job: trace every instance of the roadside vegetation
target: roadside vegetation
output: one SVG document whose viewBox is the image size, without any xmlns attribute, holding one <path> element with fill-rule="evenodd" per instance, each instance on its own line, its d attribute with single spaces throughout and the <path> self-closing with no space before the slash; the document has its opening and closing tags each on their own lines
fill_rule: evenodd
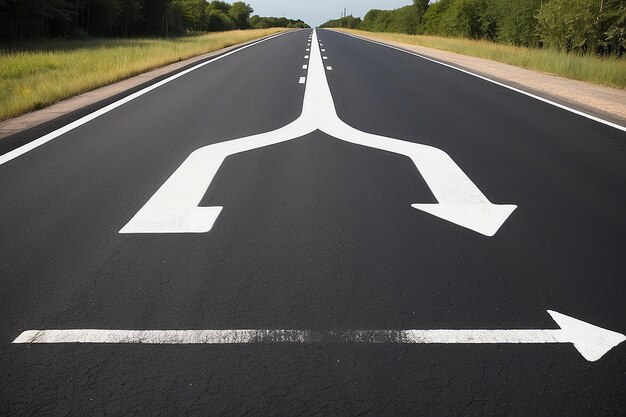
<svg viewBox="0 0 626 417">
<path fill-rule="evenodd" d="M 440 0 L 431 3 L 427 0 L 413 0 L 412 4 L 393 10 L 370 10 L 363 19 L 347 16 L 327 22 L 321 26 L 377 32 L 376 37 L 411 44 L 436 48 L 484 58 L 580 80 L 626 89 L 626 0 Z"/>
<path fill-rule="evenodd" d="M 273 28 L 269 29 L 246 30 L 201 34 L 167 39 L 161 38 L 126 39 L 103 39 L 60 41 L 30 44 L 32 50 L 2 51 L 0 55 L 0 121 L 33 110 L 44 107 L 55 102 L 141 73 L 164 65 L 279 32 L 285 29 Z"/>
<path fill-rule="evenodd" d="M 183 35 L 189 32 L 211 32 L 244 29 L 262 29 L 274 27 L 305 28 L 309 27 L 303 21 L 280 18 L 253 16 L 253 7 L 241 1 L 236 1 L 231 4 L 225 1 L 189 0 L 0 0 L 0 42 L 21 42 L 25 40 L 39 40 L 49 38 L 73 39 L 111 37 L 115 38 L 169 36 Z"/>
</svg>

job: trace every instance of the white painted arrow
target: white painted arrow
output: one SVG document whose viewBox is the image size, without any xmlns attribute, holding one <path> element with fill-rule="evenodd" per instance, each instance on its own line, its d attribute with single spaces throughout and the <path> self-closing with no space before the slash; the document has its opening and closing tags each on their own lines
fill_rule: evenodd
<svg viewBox="0 0 626 417">
<path fill-rule="evenodd" d="M 109 344 L 239 344 L 262 343 L 385 343 L 412 344 L 521 344 L 572 343 L 584 358 L 589 361 L 596 361 L 614 347 L 626 340 L 624 335 L 595 326 L 554 311 L 548 311 L 561 329 L 517 330 L 364 330 L 342 331 L 280 330 L 238 329 L 230 330 L 117 330 L 95 329 L 43 330 L 26 330 L 12 342 L 18 344 L 96 343 Z"/>
<path fill-rule="evenodd" d="M 493 236 L 515 209 L 516 205 L 499 205 L 491 203 L 487 198 L 465 174 L 448 154 L 435 147 L 367 133 L 351 127 L 338 117 L 325 73 L 316 33 L 314 31 L 302 111 L 298 119 L 286 126 L 274 131 L 206 146 L 194 151 L 128 223 L 121 229 L 119 233 L 204 233 L 211 229 L 223 207 L 197 207 L 225 158 L 231 155 L 299 138 L 319 129 L 329 135 L 341 140 L 406 156 L 410 158 L 428 185 L 437 200 L 436 204 L 412 204 L 415 208 L 487 236 Z"/>
</svg>

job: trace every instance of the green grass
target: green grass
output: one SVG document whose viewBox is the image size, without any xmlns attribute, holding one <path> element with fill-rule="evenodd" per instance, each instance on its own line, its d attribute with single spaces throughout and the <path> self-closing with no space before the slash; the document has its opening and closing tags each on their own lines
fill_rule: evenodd
<svg viewBox="0 0 626 417">
<path fill-rule="evenodd" d="M 284 29 L 264 29 L 191 35 L 179 38 L 161 39 L 99 39 L 76 41 L 51 41 L 37 43 L 5 46 L 0 52 L 0 120 L 2 120 L 44 107 L 60 100 L 133 76 L 164 65 L 279 32 Z"/>
<path fill-rule="evenodd" d="M 484 58 L 512 65 L 573 79 L 622 89 L 626 89 L 626 58 L 602 57 L 590 55 L 567 54 L 548 49 L 537 49 L 498 44 L 486 41 L 418 35 L 410 35 L 391 33 L 377 33 L 355 30 L 340 29 L 346 32 L 361 36 L 439 49 L 476 57 Z"/>
</svg>

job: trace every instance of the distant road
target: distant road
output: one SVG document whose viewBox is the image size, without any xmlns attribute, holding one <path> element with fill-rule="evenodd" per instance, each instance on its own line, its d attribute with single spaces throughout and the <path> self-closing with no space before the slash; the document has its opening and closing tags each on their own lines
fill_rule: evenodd
<svg viewBox="0 0 626 417">
<path fill-rule="evenodd" d="M 402 415 L 619 416 L 625 411 L 626 329 L 626 136 L 623 131 L 431 61 L 335 32 L 303 30 L 274 37 L 194 69 L 93 114 L 84 110 L 60 130 L 7 138 L 0 159 L 0 415 Z"/>
</svg>

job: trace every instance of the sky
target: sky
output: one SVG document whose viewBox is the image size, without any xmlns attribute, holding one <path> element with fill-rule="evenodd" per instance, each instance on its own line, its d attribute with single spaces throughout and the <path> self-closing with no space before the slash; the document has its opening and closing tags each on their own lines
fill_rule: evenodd
<svg viewBox="0 0 626 417">
<path fill-rule="evenodd" d="M 356 17 L 363 17 L 365 13 L 371 9 L 392 9 L 404 6 L 412 3 L 412 0 L 242 0 L 251 5 L 254 10 L 253 14 L 257 14 L 261 16 L 269 16 L 282 17 L 284 14 L 287 18 L 296 19 L 301 19 L 311 26 L 316 26 L 330 19 L 338 19 L 346 6 L 348 15 L 351 14 Z"/>
</svg>

